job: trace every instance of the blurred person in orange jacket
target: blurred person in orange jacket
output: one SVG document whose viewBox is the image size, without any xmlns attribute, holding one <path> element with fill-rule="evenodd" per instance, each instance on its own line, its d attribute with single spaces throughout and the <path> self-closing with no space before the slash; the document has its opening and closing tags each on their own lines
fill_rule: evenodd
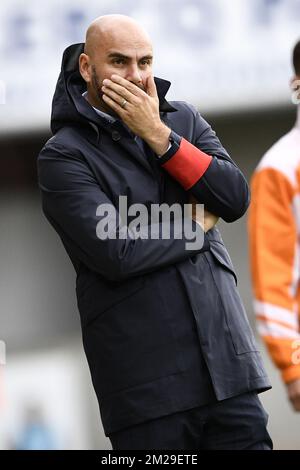
<svg viewBox="0 0 300 470">
<path fill-rule="evenodd" d="M 298 99 L 297 119 L 293 128 L 269 149 L 258 164 L 251 181 L 252 201 L 249 212 L 248 227 L 250 243 L 251 272 L 254 291 L 254 308 L 257 320 L 258 330 L 264 341 L 275 365 L 280 369 L 283 381 L 286 385 L 288 396 L 295 411 L 300 411 L 300 337 L 299 318 L 300 296 L 300 171 L 300 109 L 299 105 L 300 67 L 300 40 L 293 49 L 293 63 L 295 74 L 291 81 L 296 103 Z"/>
</svg>

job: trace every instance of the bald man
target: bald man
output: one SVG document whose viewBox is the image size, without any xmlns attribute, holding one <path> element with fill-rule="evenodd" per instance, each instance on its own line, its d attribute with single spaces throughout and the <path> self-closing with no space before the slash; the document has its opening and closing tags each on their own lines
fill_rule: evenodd
<svg viewBox="0 0 300 470">
<path fill-rule="evenodd" d="M 223 147 L 212 128 L 192 105 L 184 102 L 168 102 L 165 97 L 171 82 L 153 76 L 153 48 L 148 34 L 131 18 L 120 15 L 108 15 L 95 19 L 87 31 L 85 44 L 70 45 L 64 52 L 61 71 L 53 100 L 51 123 L 53 136 L 45 145 L 38 156 L 38 173 L 44 214 L 59 235 L 76 271 L 76 291 L 82 329 L 83 343 L 100 409 L 103 428 L 114 449 L 272 449 L 272 442 L 266 428 L 268 416 L 261 404 L 257 394 L 271 388 L 238 291 L 235 271 L 216 224 L 219 218 L 232 223 L 244 214 L 249 204 L 249 189 L 244 176 Z M 169 208 L 168 217 L 154 217 L 153 206 Z M 134 216 L 147 210 L 147 219 L 137 221 Z M 205 205 L 204 218 L 199 215 L 198 203 Z M 184 209 L 190 201 L 193 207 L 188 216 Z M 191 233 L 185 230 L 187 220 L 191 225 Z M 175 217 L 175 205 L 181 214 Z"/>
</svg>

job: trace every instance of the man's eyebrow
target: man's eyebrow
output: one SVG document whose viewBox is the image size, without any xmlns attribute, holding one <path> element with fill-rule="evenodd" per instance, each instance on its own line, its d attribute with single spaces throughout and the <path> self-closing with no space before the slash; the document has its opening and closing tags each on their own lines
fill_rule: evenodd
<svg viewBox="0 0 300 470">
<path fill-rule="evenodd" d="M 151 59 L 152 60 L 153 59 L 153 55 L 149 54 L 147 55 L 142 57 L 140 60 Z"/>
<path fill-rule="evenodd" d="M 118 52 L 112 52 L 108 54 L 108 58 L 123 58 L 121 59 L 131 60 L 131 57 L 130 57 Z M 144 56 L 139 60 L 151 59 L 152 61 L 153 57 L 151 54 L 150 54 Z"/>
<path fill-rule="evenodd" d="M 108 58 L 112 58 L 117 57 L 119 58 L 130 59 L 130 57 L 125 55 L 121 53 L 116 52 L 112 52 L 108 54 Z"/>
</svg>

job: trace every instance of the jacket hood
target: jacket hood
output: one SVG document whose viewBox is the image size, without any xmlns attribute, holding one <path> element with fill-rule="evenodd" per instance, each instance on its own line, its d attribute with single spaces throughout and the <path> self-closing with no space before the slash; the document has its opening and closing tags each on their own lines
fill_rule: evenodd
<svg viewBox="0 0 300 470">
<path fill-rule="evenodd" d="M 84 50 L 84 43 L 72 44 L 64 50 L 60 74 L 57 82 L 55 91 L 52 102 L 51 125 L 51 130 L 54 135 L 59 129 L 68 125 L 88 125 L 90 121 L 98 126 L 104 123 L 104 119 L 95 113 L 92 107 L 81 94 L 86 90 L 86 84 L 79 71 L 79 56 Z M 154 76 L 155 82 L 159 99 L 160 107 L 160 112 L 171 112 L 177 110 L 164 98 L 172 83 L 168 81 Z"/>
</svg>

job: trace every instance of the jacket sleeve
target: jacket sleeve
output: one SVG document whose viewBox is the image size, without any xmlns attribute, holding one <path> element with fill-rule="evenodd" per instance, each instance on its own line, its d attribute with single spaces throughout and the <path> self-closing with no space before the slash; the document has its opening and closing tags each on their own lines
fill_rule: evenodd
<svg viewBox="0 0 300 470">
<path fill-rule="evenodd" d="M 252 178 L 251 185 L 252 200 L 249 211 L 248 224 L 251 272 L 254 294 L 254 308 L 257 320 L 258 330 L 268 349 L 273 361 L 281 371 L 283 380 L 289 382 L 300 378 L 300 363 L 299 358 L 300 338 L 298 309 L 300 297 L 299 286 L 299 247 L 297 237 L 296 217 L 300 216 L 295 213 L 295 191 L 291 184 L 281 172 L 272 168 L 263 168 L 255 172 Z"/>
<path fill-rule="evenodd" d="M 130 228 L 119 222 L 119 213 L 107 196 L 102 190 L 86 162 L 78 155 L 57 145 L 43 147 L 38 158 L 38 173 L 39 187 L 41 191 L 43 212 L 60 236 L 65 246 L 69 247 L 72 255 L 91 269 L 97 272 L 107 279 L 116 281 L 146 273 L 183 260 L 192 255 L 209 249 L 209 243 L 206 235 L 199 224 L 189 219 L 191 229 L 189 232 L 184 225 L 184 219 L 176 218 L 170 223 L 171 227 L 169 239 L 166 235 L 169 225 L 167 221 L 141 226 L 142 236 L 137 237 Z M 109 235 L 106 239 L 98 235 L 102 223 L 103 233 L 106 229 Z M 108 212 L 100 214 L 98 208 L 101 204 Z"/>
<path fill-rule="evenodd" d="M 174 132 L 175 142 L 169 151 L 158 160 L 163 168 L 182 185 L 185 190 L 190 191 L 200 203 L 204 204 L 206 209 L 228 222 L 233 222 L 242 216 L 246 211 L 250 202 L 250 195 L 247 181 L 242 173 L 223 147 L 215 133 L 210 126 L 193 106 L 188 105 L 189 112 L 193 112 L 194 120 L 194 130 L 192 143 Z"/>
</svg>

